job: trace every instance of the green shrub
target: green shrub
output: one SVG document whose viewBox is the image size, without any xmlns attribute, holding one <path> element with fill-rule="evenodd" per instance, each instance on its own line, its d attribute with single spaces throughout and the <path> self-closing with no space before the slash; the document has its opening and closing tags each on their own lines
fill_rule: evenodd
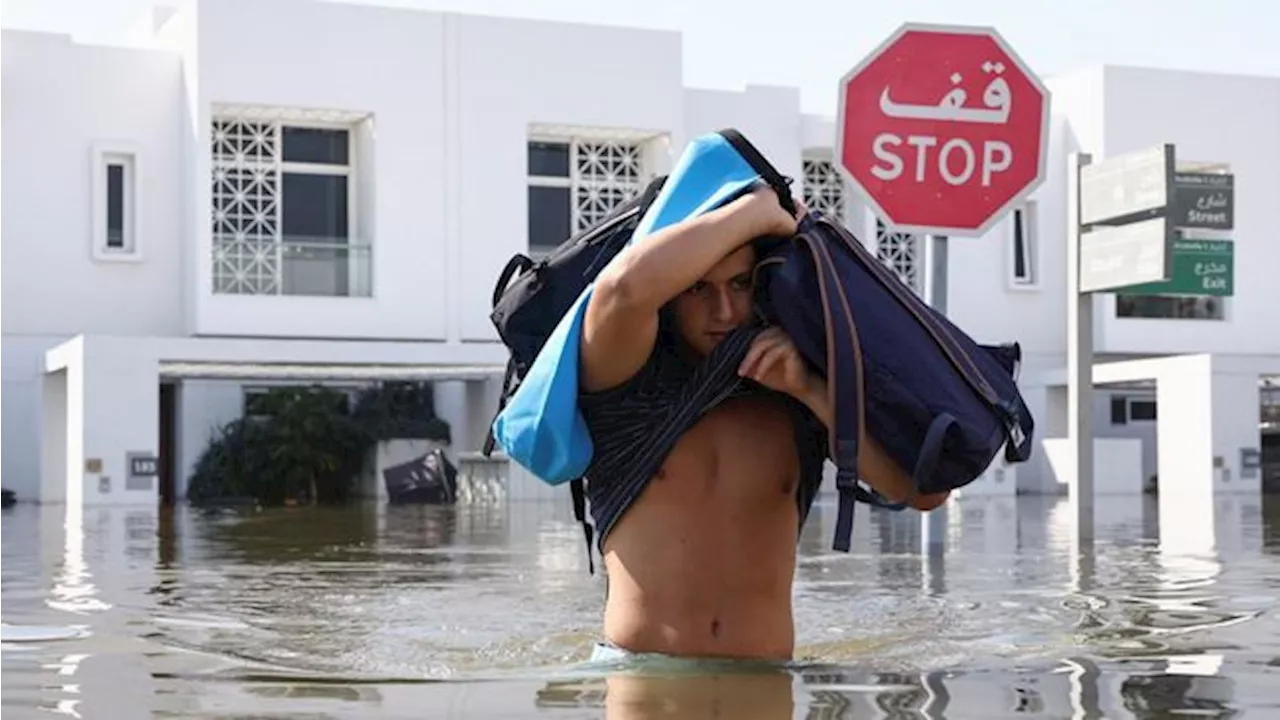
<svg viewBox="0 0 1280 720">
<path fill-rule="evenodd" d="M 353 417 L 364 432 L 368 433 L 372 442 L 403 438 L 420 438 L 451 444 L 451 427 L 435 415 L 434 394 L 432 384 L 424 382 L 388 382 L 361 392 L 353 406 Z"/>
<path fill-rule="evenodd" d="M 323 386 L 274 388 L 255 399 L 252 415 L 225 424 L 194 466 L 187 497 L 192 504 L 252 500 L 266 507 L 293 502 L 333 503 L 348 500 L 368 450 L 379 441 L 397 438 L 418 438 L 449 442 L 452 437 L 448 423 L 435 416 L 432 387 L 425 383 L 385 383 L 363 390 L 348 411 L 346 394 Z"/>
</svg>

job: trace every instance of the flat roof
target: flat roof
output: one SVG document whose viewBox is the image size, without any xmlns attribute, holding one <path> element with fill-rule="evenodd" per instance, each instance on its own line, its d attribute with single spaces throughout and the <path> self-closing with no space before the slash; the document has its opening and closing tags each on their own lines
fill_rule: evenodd
<svg viewBox="0 0 1280 720">
<path fill-rule="evenodd" d="M 242 379 L 265 380 L 360 380 L 371 381 L 384 380 L 423 381 L 478 381 L 502 376 L 506 370 L 504 365 L 384 364 L 323 364 L 252 362 L 178 361 L 160 361 L 159 366 L 160 377 L 166 379 Z"/>
</svg>

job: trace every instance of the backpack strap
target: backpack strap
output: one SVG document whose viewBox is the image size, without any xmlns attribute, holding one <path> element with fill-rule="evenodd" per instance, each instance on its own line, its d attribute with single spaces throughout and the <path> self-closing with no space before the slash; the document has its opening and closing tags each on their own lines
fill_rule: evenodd
<svg viewBox="0 0 1280 720">
<path fill-rule="evenodd" d="M 496 440 L 493 429 L 495 421 L 505 408 L 507 402 L 511 395 L 513 383 L 516 371 L 516 363 L 514 357 L 509 357 L 504 375 L 503 383 L 498 402 L 498 406 L 494 416 L 489 424 L 482 450 L 482 454 L 486 457 L 490 457 L 496 445 Z"/>
<path fill-rule="evenodd" d="M 789 188 L 791 180 L 783 175 L 743 136 L 741 132 L 734 128 L 725 128 L 717 131 L 743 158 L 760 176 L 763 181 L 777 194 L 780 204 L 789 214 L 794 215 L 797 210 Z"/>
<path fill-rule="evenodd" d="M 518 253 L 510 259 L 500 274 L 493 291 L 492 300 L 492 305 L 496 307 L 513 278 L 519 273 L 525 272 L 535 264 L 533 260 L 526 255 Z"/>
<path fill-rule="evenodd" d="M 814 262 L 822 304 L 826 334 L 827 392 L 835 420 L 829 429 L 831 454 L 837 467 L 836 484 L 839 502 L 833 550 L 849 552 L 855 502 L 873 497 L 858 485 L 857 466 L 865 415 L 864 385 L 861 349 L 854 319 L 829 252 L 819 234 L 804 231 L 811 217 L 803 219 L 799 238 L 807 247 Z"/>
<path fill-rule="evenodd" d="M 585 506 L 586 504 L 584 483 L 582 478 L 576 478 L 569 482 L 575 520 L 581 524 L 583 529 L 587 552 L 589 574 L 594 574 L 594 555 L 592 545 L 594 537 L 594 531 L 586 516 Z"/>
</svg>

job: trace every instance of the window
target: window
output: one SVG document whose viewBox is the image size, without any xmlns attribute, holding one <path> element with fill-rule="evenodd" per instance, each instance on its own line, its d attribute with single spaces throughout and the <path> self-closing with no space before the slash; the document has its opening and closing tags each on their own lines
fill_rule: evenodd
<svg viewBox="0 0 1280 720">
<path fill-rule="evenodd" d="M 1011 216 L 1010 231 L 1010 255 L 1012 284 L 1017 287 L 1034 287 L 1038 285 L 1037 230 L 1037 215 L 1035 201 L 1029 201 L 1021 207 L 1014 210 Z"/>
<path fill-rule="evenodd" d="M 1135 399 L 1131 399 L 1129 405 L 1129 419 L 1136 421 L 1153 421 L 1157 419 L 1156 402 L 1153 400 Z"/>
<path fill-rule="evenodd" d="M 528 147 L 528 168 L 529 176 L 528 199 L 528 239 L 531 253 L 543 254 L 562 243 L 572 235 L 572 184 L 570 166 L 571 145 L 567 142 L 529 142 Z"/>
<path fill-rule="evenodd" d="M 94 147 L 92 167 L 93 176 L 93 256 L 99 260 L 141 260 L 140 245 L 138 241 L 137 156 L 134 150 L 120 146 L 99 145 Z"/>
<path fill-rule="evenodd" d="M 527 147 L 528 183 L 528 238 L 530 254 L 535 257 L 546 254 L 572 236 L 604 219 L 610 212 L 642 191 L 645 183 L 641 162 L 642 150 L 640 144 L 605 140 L 551 138 L 530 140 Z"/>
<path fill-rule="evenodd" d="M 1262 430 L 1280 429 L 1280 386 L 1270 385 L 1273 381 L 1269 379 L 1263 381 L 1264 385 L 1260 389 L 1260 414 Z"/>
<path fill-rule="evenodd" d="M 1174 296 L 1117 294 L 1115 299 L 1116 317 L 1122 318 L 1217 320 L 1225 320 L 1224 298 L 1210 297 L 1188 297 Z"/>
<path fill-rule="evenodd" d="M 1112 425 L 1123 425 L 1127 423 L 1128 417 L 1128 403 L 1126 398 L 1122 396 L 1113 396 L 1111 399 L 1111 405 L 1110 409 L 1111 421 Z"/>
<path fill-rule="evenodd" d="M 803 181 L 803 197 L 806 207 L 818 211 L 840 222 L 846 222 L 845 203 L 843 178 L 838 169 L 830 159 L 811 157 L 802 159 Z"/>
<path fill-rule="evenodd" d="M 214 292 L 224 294 L 274 294 L 324 296 L 367 296 L 371 294 L 370 246 L 353 237 L 355 206 L 353 127 L 350 123 L 301 122 L 227 117 L 215 118 L 212 128 L 213 179 L 212 210 Z"/>
<path fill-rule="evenodd" d="M 1124 425 L 1130 422 L 1156 421 L 1157 417 L 1156 401 L 1152 398 L 1134 397 L 1128 397 L 1121 395 L 1114 395 L 1111 400 L 1111 424 L 1116 425 Z"/>
<path fill-rule="evenodd" d="M 918 236 L 906 233 L 892 231 L 883 221 L 876 218 L 876 254 L 878 259 L 897 274 L 900 279 L 919 296 L 923 291 L 923 244 Z"/>
</svg>

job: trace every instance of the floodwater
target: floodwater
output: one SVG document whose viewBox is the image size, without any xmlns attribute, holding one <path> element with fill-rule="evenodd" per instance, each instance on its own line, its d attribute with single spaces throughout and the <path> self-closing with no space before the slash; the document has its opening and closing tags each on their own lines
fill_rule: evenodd
<svg viewBox="0 0 1280 720">
<path fill-rule="evenodd" d="M 921 516 L 857 510 L 853 553 L 830 552 L 835 505 L 824 497 L 804 533 L 796 588 L 797 666 L 788 672 L 631 675 L 579 669 L 596 637 L 604 582 L 587 573 L 583 541 L 566 495 L 561 501 L 478 504 L 448 508 L 359 506 L 203 513 L 188 508 L 85 510 L 81 532 L 63 533 L 65 509 L 19 506 L 3 511 L 3 713 L 5 718 L 245 718 L 712 718 L 770 720 L 789 718 L 1280 718 L 1280 498 L 1223 498 L 1212 514 L 1211 544 L 1169 550 L 1185 528 L 1166 528 L 1163 546 L 1154 498 L 1100 498 L 1093 547 L 1074 545 L 1066 498 L 966 499 L 949 509 L 946 555 L 921 554 Z M 45 639 L 20 639 L 23 632 L 45 632 Z"/>
</svg>

